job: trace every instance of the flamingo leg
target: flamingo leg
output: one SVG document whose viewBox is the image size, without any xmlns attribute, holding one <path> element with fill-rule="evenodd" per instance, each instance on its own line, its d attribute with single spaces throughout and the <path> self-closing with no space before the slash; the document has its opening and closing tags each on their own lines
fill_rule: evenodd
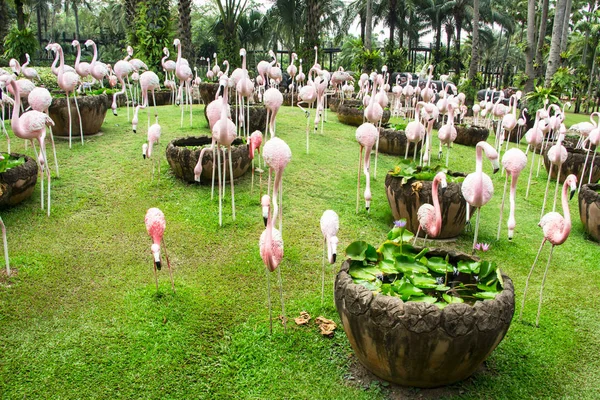
<svg viewBox="0 0 600 400">
<path fill-rule="evenodd" d="M 596 155 L 597 147 L 599 146 L 596 146 L 596 147 L 593 154 L 592 163 L 591 163 L 589 175 L 588 180 L 588 184 L 590 184 L 591 183 L 592 175 L 594 167 L 594 163 Z M 583 175 L 582 173 L 582 177 L 583 179 Z"/>
<path fill-rule="evenodd" d="M 173 275 L 168 255 L 165 244 L 164 239 L 160 240 L 162 241 L 163 248 L 167 262 L 170 277 L 172 285 L 172 289 L 174 293 L 177 291 L 175 291 Z"/>
<path fill-rule="evenodd" d="M 426 232 L 423 242 L 423 245 L 421 246 L 425 247 L 428 237 L 428 233 Z"/>
<path fill-rule="evenodd" d="M 557 197 L 560 179 L 562 164 L 558 166 L 558 172 L 556 181 L 554 197 L 553 204 L 553 211 L 557 210 L 556 209 Z"/>
<path fill-rule="evenodd" d="M 508 173 L 507 171 L 503 190 L 503 193 L 500 210 L 499 216 L 499 220 L 497 234 L 497 240 L 501 239 L 500 238 L 502 219 L 503 212 L 505 201 L 506 191 L 507 187 L 508 177 Z"/>
<path fill-rule="evenodd" d="M 2 129 L 7 139 L 7 151 L 9 155 L 11 152 L 10 142 L 10 138 L 5 126 L 5 114 L 4 105 L 1 105 L 2 111 L 2 122 L 1 120 L 2 125 Z"/>
<path fill-rule="evenodd" d="M 532 160 L 530 170 L 527 187 L 526 194 L 525 198 L 527 199 L 528 197 L 531 181 L 533 169 L 534 168 L 535 152 L 535 150 L 537 149 L 533 148 L 532 153 Z"/>
<path fill-rule="evenodd" d="M 157 264 L 153 263 L 154 269 L 154 273 L 156 286 L 157 294 L 159 290 L 158 281 L 157 272 L 156 265 Z"/>
<path fill-rule="evenodd" d="M 44 207 L 44 181 L 43 177 L 44 173 L 44 170 L 40 162 L 39 163 L 39 158 L 38 154 L 37 149 L 33 141 L 34 140 L 31 140 L 32 148 L 33 146 L 35 156 L 36 158 L 36 162 L 41 173 L 41 186 L 40 190 L 41 196 L 41 208 L 43 211 Z"/>
<path fill-rule="evenodd" d="M 284 327 L 284 332 L 287 333 L 286 315 L 285 311 L 285 307 L 283 295 L 283 287 L 281 275 L 281 267 L 277 268 L 278 273 L 278 277 L 280 292 L 280 297 L 282 309 L 282 320 Z"/>
<path fill-rule="evenodd" d="M 253 192 L 254 181 L 255 169 L 255 160 L 253 156 L 252 160 L 252 164 L 251 169 L 252 167 L 251 182 L 251 195 Z"/>
<path fill-rule="evenodd" d="M 222 198 L 221 177 L 221 166 L 220 153 L 220 149 L 217 149 L 216 153 L 217 153 L 218 176 L 218 180 L 219 200 L 219 226 L 222 226 Z"/>
<path fill-rule="evenodd" d="M 272 316 L 271 292 L 271 289 L 270 274 L 269 270 L 265 265 L 265 271 L 267 278 L 267 290 L 268 298 L 269 314 L 270 334 L 272 334 L 273 327 Z"/>
<path fill-rule="evenodd" d="M 322 288 L 321 303 L 321 307 L 323 307 L 324 300 L 324 296 L 325 276 L 325 261 L 326 243 L 326 239 L 324 239 L 323 253 L 322 262 Z"/>
<path fill-rule="evenodd" d="M 590 149 L 586 150 L 586 157 L 584 161 L 583 167 L 579 180 L 578 193 L 581 189 L 582 183 L 584 179 L 585 172 L 588 160 L 588 159 L 590 153 Z"/>
<path fill-rule="evenodd" d="M 376 149 L 375 158 L 375 163 L 373 179 L 375 180 L 377 179 L 377 175 L 378 155 L 378 149 L 380 134 L 381 123 L 381 119 L 380 119 L 378 124 L 377 131 Z"/>
<path fill-rule="evenodd" d="M 473 246 L 472 245 L 473 253 L 475 250 L 475 245 L 477 242 L 478 233 L 480 218 L 480 213 L 481 207 L 478 207 L 477 210 L 476 226 L 475 227 L 474 237 Z"/>
<path fill-rule="evenodd" d="M 213 200 L 214 196 L 214 192 L 215 174 L 216 169 L 215 166 L 216 155 L 215 152 L 215 144 L 213 139 L 212 148 L 212 174 L 211 193 L 211 200 Z"/>
<path fill-rule="evenodd" d="M 231 187 L 232 205 L 232 213 L 233 219 L 235 222 L 235 208 L 234 187 L 233 171 L 232 164 L 232 155 L 231 146 L 228 146 L 229 150 L 229 162 L 230 182 Z"/>
<path fill-rule="evenodd" d="M 70 103 L 69 96 L 69 92 L 66 92 L 66 100 L 68 108 L 69 126 L 69 148 L 73 147 L 72 146 L 72 120 Z"/>
<path fill-rule="evenodd" d="M 538 310 L 536 320 L 536 327 L 539 327 L 539 320 L 541 311 L 543 296 L 543 290 L 549 267 L 552 258 L 553 248 L 554 250 L 554 245 L 552 245 L 550 252 L 550 253 L 546 267 L 543 277 L 540 292 Z"/>
<path fill-rule="evenodd" d="M 73 94 L 73 95 L 77 112 L 79 119 L 79 124 L 81 140 L 81 143 L 83 146 L 84 142 L 83 135 L 83 131 L 81 117 L 80 110 L 78 106 L 77 96 L 76 95 L 74 91 Z"/>
<path fill-rule="evenodd" d="M 49 126 L 50 134 L 51 141 L 53 149 L 54 161 L 56 169 L 56 176 L 58 179 L 59 175 L 59 168 L 58 161 L 56 153 L 56 149 L 54 140 L 53 135 L 53 131 L 51 126 Z M 46 111 L 46 114 L 48 114 L 48 111 Z M 10 141 L 9 144 L 10 146 Z M 9 152 L 10 154 L 10 149 Z"/>
<path fill-rule="evenodd" d="M 412 245 L 415 246 L 416 242 L 416 240 L 420 232 L 421 228 L 420 223 L 419 224 L 418 229 L 416 234 L 415 235 L 413 239 L 413 241 Z"/>
<path fill-rule="evenodd" d="M 540 219 L 543 217 L 546 203 L 548 191 L 549 184 L 552 171 L 552 169 L 554 165 L 551 161 L 550 163 L 550 168 L 548 174 L 547 182 L 545 190 L 544 198 L 541 212 Z"/>
<path fill-rule="evenodd" d="M 405 158 L 404 156 L 405 160 L 406 160 L 408 156 L 408 154 L 410 143 L 407 139 L 406 141 L 405 150 Z"/>
<path fill-rule="evenodd" d="M 2 232 L 3 243 L 4 249 L 4 253 L 6 268 L 7 276 L 10 276 L 11 272 L 10 266 L 9 263 L 8 246 L 7 241 L 6 228 L 4 223 L 1 217 L 0 218 L 0 225 Z"/>
<path fill-rule="evenodd" d="M 535 259 L 529 273 L 526 281 L 525 290 L 524 290 L 522 303 L 521 310 L 519 316 L 519 321 L 521 321 L 526 298 L 526 295 L 530 278 L 533 272 L 534 268 L 536 264 L 543 247 L 546 241 L 545 237 L 539 249 Z"/>
<path fill-rule="evenodd" d="M 362 159 L 363 146 L 361 145 L 359 153 L 358 175 L 357 182 L 357 191 L 356 210 L 357 215 L 359 211 L 360 191 L 360 178 Z"/>
</svg>

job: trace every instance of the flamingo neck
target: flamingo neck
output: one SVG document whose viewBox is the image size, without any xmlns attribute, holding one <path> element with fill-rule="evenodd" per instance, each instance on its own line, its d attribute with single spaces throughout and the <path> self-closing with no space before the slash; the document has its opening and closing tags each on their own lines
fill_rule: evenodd
<svg viewBox="0 0 600 400">
<path fill-rule="evenodd" d="M 21 132 L 19 121 L 19 114 L 21 103 L 20 90 L 16 81 L 12 80 L 10 83 L 13 89 L 14 95 L 14 103 L 12 113 L 11 123 L 11 127 L 15 134 Z"/>
<path fill-rule="evenodd" d="M 64 55 L 62 49 L 63 48 L 58 48 L 59 56 L 60 60 L 59 69 L 59 80 L 60 80 L 64 72 Z"/>
<path fill-rule="evenodd" d="M 75 62 L 76 69 L 79 66 L 80 62 L 81 52 L 81 48 L 79 43 L 76 47 L 77 47 L 77 54 Z"/>
<path fill-rule="evenodd" d="M 93 68 L 95 65 L 97 61 L 97 47 L 95 43 L 92 43 L 93 53 L 93 57 L 91 62 L 90 65 Z"/>
<path fill-rule="evenodd" d="M 569 207 L 568 202 L 568 192 L 569 184 L 567 179 L 563 184 L 562 197 L 562 203 L 564 223 L 562 231 L 560 232 L 560 236 L 564 242 L 570 233 L 571 225 L 571 220 Z"/>
<path fill-rule="evenodd" d="M 479 143 L 476 147 L 476 173 L 482 173 L 483 171 L 482 164 L 483 146 L 480 144 Z"/>
<path fill-rule="evenodd" d="M 177 59 L 176 63 L 177 67 L 179 67 L 181 60 L 181 43 L 179 43 L 177 47 Z"/>
<path fill-rule="evenodd" d="M 435 232 L 432 232 L 431 236 L 437 236 L 441 230 L 442 220 L 440 202 L 439 204 L 438 191 L 439 179 L 435 178 L 433 182 L 432 187 L 432 193 L 434 210 L 435 226 Z"/>
</svg>

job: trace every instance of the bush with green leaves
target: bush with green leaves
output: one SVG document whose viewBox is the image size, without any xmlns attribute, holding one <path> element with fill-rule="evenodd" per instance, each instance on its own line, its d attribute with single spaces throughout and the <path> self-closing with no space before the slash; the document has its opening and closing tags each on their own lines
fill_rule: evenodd
<svg viewBox="0 0 600 400">
<path fill-rule="evenodd" d="M 529 115 L 534 115 L 539 109 L 543 108 L 547 99 L 548 104 L 556 104 L 562 107 L 562 104 L 552 88 L 546 88 L 542 86 L 537 86 L 533 92 L 530 92 L 525 95 L 526 105 Z"/>
<path fill-rule="evenodd" d="M 444 172 L 448 183 L 458 183 L 464 181 L 464 176 L 454 176 L 454 174 L 446 168 L 440 165 L 430 166 L 421 166 L 409 160 L 402 160 L 388 174 L 393 177 L 401 178 L 401 184 L 403 185 L 413 180 L 432 181 L 437 173 Z"/>
<path fill-rule="evenodd" d="M 3 158 L 0 162 L 0 173 L 2 173 L 12 168 L 18 167 L 19 166 L 25 163 L 25 158 L 23 157 L 16 157 L 7 153 L 2 153 Z"/>
<path fill-rule="evenodd" d="M 459 261 L 453 266 L 449 261 L 449 257 L 427 256 L 430 251 L 428 248 L 418 249 L 407 243 L 414 235 L 404 228 L 406 221 L 396 221 L 383 243 L 377 248 L 363 241 L 355 241 L 346 248 L 346 255 L 350 264 L 348 272 L 355 283 L 362 285 L 376 294 L 398 297 L 404 301 L 427 302 L 443 308 L 452 303 L 464 303 L 473 304 L 477 301 L 493 298 L 503 290 L 503 282 L 500 270 L 494 262 L 470 260 Z"/>
<path fill-rule="evenodd" d="M 171 30 L 171 20 L 168 2 L 154 0 L 138 3 L 137 15 L 135 23 L 136 29 L 135 34 L 137 38 L 135 49 L 140 55 L 140 58 L 147 63 L 149 70 L 156 71 L 162 71 L 161 59 L 163 56 L 162 48 L 171 46 L 173 42 L 173 33 Z"/>
<path fill-rule="evenodd" d="M 13 27 L 6 37 L 4 45 L 5 50 L 4 54 L 6 58 L 13 58 L 22 61 L 26 53 L 33 55 L 38 47 L 38 42 L 32 30 L 28 28 L 19 31 L 16 27 Z"/>
</svg>

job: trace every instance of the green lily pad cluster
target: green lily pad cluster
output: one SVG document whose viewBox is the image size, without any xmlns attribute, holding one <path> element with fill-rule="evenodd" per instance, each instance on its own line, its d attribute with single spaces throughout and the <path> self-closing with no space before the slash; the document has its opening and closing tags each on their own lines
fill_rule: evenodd
<svg viewBox="0 0 600 400">
<path fill-rule="evenodd" d="M 427 302 L 443 308 L 452 303 L 464 303 L 473 304 L 479 300 L 492 299 L 502 291 L 503 285 L 501 274 L 495 263 L 487 261 L 460 261 L 455 265 L 450 264 L 448 256 L 444 258 L 436 256 L 428 257 L 429 248 L 417 249 L 407 242 L 415 235 L 403 228 L 400 222 L 387 234 L 387 240 L 377 248 L 363 241 L 355 241 L 346 248 L 346 255 L 350 261 L 349 273 L 356 284 L 360 284 L 377 294 L 399 297 L 404 301 Z"/>
<path fill-rule="evenodd" d="M 446 173 L 446 178 L 448 183 L 452 182 L 457 183 L 464 181 L 464 177 L 462 176 L 454 177 L 448 169 L 440 165 L 432 166 L 420 166 L 412 161 L 404 160 L 395 166 L 394 170 L 390 171 L 389 175 L 396 177 L 402 178 L 401 184 L 403 185 L 413 180 L 432 181 L 438 172 L 442 172 Z"/>
<path fill-rule="evenodd" d="M 25 163 L 25 158 L 23 157 L 16 157 L 3 152 L 4 159 L 0 161 L 0 173 L 2 173 L 10 169 L 21 165 Z"/>
</svg>

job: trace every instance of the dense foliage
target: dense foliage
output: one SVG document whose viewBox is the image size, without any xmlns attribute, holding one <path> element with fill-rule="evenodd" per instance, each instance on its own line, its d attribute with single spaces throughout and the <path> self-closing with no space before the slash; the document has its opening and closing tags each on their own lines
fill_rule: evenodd
<svg viewBox="0 0 600 400">
<path fill-rule="evenodd" d="M 409 160 L 401 160 L 399 164 L 395 166 L 393 170 L 388 173 L 394 177 L 402 178 L 401 183 L 403 185 L 414 180 L 432 181 L 438 172 L 444 172 L 448 183 L 456 182 L 456 183 L 464 181 L 464 176 L 455 176 L 446 168 L 440 165 L 430 166 L 425 165 L 421 166 Z"/>
</svg>

